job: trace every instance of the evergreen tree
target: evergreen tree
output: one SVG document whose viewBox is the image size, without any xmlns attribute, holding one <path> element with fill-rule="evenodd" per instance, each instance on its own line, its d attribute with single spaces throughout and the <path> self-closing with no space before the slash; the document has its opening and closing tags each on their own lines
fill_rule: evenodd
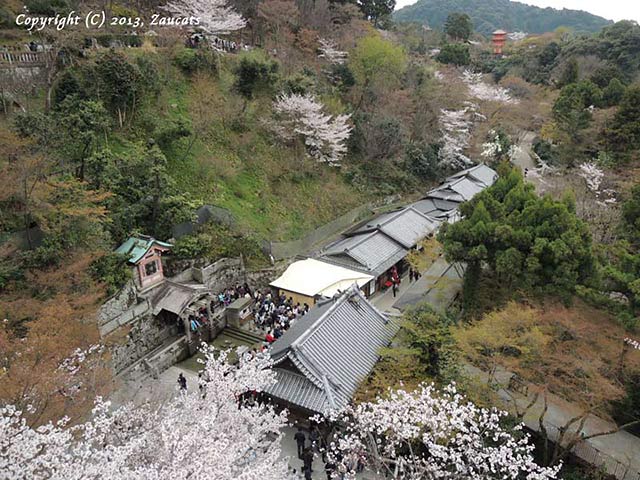
<svg viewBox="0 0 640 480">
<path fill-rule="evenodd" d="M 358 5 L 366 18 L 374 24 L 374 26 L 379 27 L 382 20 L 391 15 L 395 8 L 396 2 L 395 0 L 358 0 Z"/>
<path fill-rule="evenodd" d="M 449 14 L 444 26 L 445 31 L 452 39 L 465 42 L 468 41 L 473 31 L 473 26 L 470 16 L 464 13 L 453 12 Z"/>
<path fill-rule="evenodd" d="M 622 99 L 624 95 L 625 91 L 625 87 L 622 83 L 618 78 L 612 78 L 609 83 L 604 89 L 602 93 L 602 100 L 604 105 L 608 107 L 618 105 Z"/>
<path fill-rule="evenodd" d="M 547 196 L 539 198 L 530 184 L 525 184 L 520 173 L 512 169 L 505 175 L 501 176 L 495 184 L 460 207 L 463 219 L 453 224 L 445 224 L 441 230 L 439 237 L 443 244 L 448 261 L 466 263 L 469 269 L 467 274 L 478 280 L 487 275 L 493 277 L 506 289 L 512 291 L 521 288 L 547 289 L 558 292 L 572 292 L 578 284 L 587 280 L 592 272 L 591 238 L 586 224 L 577 218 L 569 202 L 557 201 Z M 476 286 L 467 284 L 467 293 Z"/>
<path fill-rule="evenodd" d="M 568 62 L 558 80 L 557 85 L 561 88 L 577 82 L 579 77 L 579 67 L 576 59 L 573 56 Z"/>
<path fill-rule="evenodd" d="M 610 129 L 607 134 L 608 138 L 608 142 L 612 150 L 622 153 L 627 153 L 632 150 L 640 149 L 640 86 L 634 85 L 627 88 L 626 92 L 620 102 L 619 108 L 614 118 Z"/>
</svg>

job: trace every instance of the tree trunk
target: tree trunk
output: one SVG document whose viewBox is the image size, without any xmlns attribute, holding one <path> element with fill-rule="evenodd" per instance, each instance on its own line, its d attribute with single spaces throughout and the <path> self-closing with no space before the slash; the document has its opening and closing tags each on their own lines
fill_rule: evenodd
<svg viewBox="0 0 640 480">
<path fill-rule="evenodd" d="M 27 180 L 26 177 L 23 181 L 23 187 L 25 208 L 23 216 L 23 221 L 29 250 L 33 250 L 33 244 L 30 231 L 30 213 L 28 205 L 29 203 L 29 196 L 27 184 Z"/>
</svg>

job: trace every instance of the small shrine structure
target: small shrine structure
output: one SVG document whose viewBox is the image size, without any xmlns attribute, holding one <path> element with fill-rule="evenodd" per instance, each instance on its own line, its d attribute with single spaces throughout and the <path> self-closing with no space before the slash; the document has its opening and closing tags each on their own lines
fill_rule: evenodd
<svg viewBox="0 0 640 480">
<path fill-rule="evenodd" d="M 116 249 L 116 253 L 122 254 L 128 257 L 128 262 L 135 267 L 137 274 L 136 282 L 142 290 L 161 282 L 164 278 L 161 256 L 172 248 L 171 244 L 157 240 L 152 237 L 144 235 L 136 235 L 130 237 L 121 245 Z"/>
</svg>

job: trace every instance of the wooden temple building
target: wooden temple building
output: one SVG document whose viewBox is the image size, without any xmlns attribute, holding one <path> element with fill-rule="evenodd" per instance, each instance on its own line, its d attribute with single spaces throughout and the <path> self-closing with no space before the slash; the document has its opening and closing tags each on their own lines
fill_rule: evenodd
<svg viewBox="0 0 640 480">
<path fill-rule="evenodd" d="M 135 266 L 136 274 L 135 279 L 138 286 L 142 289 L 152 286 L 162 281 L 164 278 L 163 268 L 161 258 L 162 254 L 168 252 L 172 248 L 171 244 L 157 240 L 152 237 L 143 235 L 130 236 L 122 245 L 116 249 L 116 253 L 127 256 L 129 264 Z"/>
<path fill-rule="evenodd" d="M 399 328 L 397 321 L 388 317 L 375 308 L 366 298 L 358 286 L 354 285 L 332 298 L 319 301 L 306 315 L 302 317 L 280 338 L 273 343 L 270 352 L 277 381 L 265 391 L 272 401 L 305 413 L 326 413 L 334 409 L 344 408 L 352 399 L 359 386 L 368 376 L 379 359 L 380 349 L 389 345 Z"/>
</svg>

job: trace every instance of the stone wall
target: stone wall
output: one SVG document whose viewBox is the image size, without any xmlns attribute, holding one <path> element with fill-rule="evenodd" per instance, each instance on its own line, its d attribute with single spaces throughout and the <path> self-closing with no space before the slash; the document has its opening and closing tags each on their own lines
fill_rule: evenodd
<svg viewBox="0 0 640 480">
<path fill-rule="evenodd" d="M 137 296 L 135 285 L 131 279 L 123 288 L 120 292 L 108 299 L 99 309 L 97 315 L 98 327 L 101 327 L 122 314 L 136 304 Z"/>
<path fill-rule="evenodd" d="M 174 365 L 184 360 L 189 357 L 189 348 L 186 337 L 182 337 L 178 341 L 159 353 L 150 360 L 152 367 L 156 372 L 160 373 Z"/>
<path fill-rule="evenodd" d="M 214 263 L 203 268 L 193 268 L 192 272 L 194 280 L 207 285 L 212 291 L 216 292 L 221 291 L 228 287 L 244 283 L 246 280 L 244 265 L 242 257 L 236 258 L 224 258 L 219 260 Z"/>
<path fill-rule="evenodd" d="M 253 271 L 247 271 L 246 274 L 247 282 L 251 288 L 264 290 L 264 289 L 268 288 L 269 284 L 281 275 L 286 269 L 289 263 L 290 262 L 281 262 L 271 268 Z"/>
<path fill-rule="evenodd" d="M 166 323 L 159 318 L 149 314 L 141 317 L 133 323 L 125 342 L 121 344 L 114 345 L 111 350 L 112 356 L 112 365 L 117 374 L 160 346 L 170 338 L 177 336 L 178 332 L 177 325 Z"/>
</svg>

